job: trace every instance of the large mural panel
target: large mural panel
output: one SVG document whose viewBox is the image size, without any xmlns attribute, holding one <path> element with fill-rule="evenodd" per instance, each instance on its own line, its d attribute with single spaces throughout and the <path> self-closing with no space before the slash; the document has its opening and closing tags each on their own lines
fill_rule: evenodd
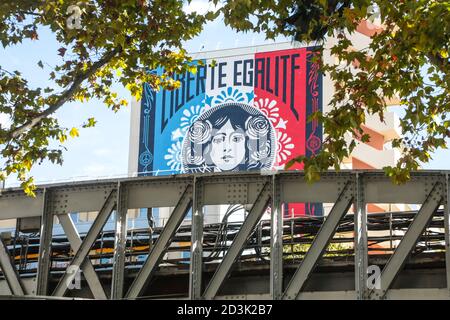
<svg viewBox="0 0 450 320">
<path fill-rule="evenodd" d="M 160 175 L 184 173 L 193 173 L 283 169 L 287 161 L 298 155 L 312 156 L 320 149 L 322 140 L 322 128 L 315 121 L 307 122 L 308 116 L 314 112 L 322 110 L 322 77 L 313 57 L 318 54 L 316 47 L 300 48 L 221 57 L 219 52 L 213 59 L 197 60 L 198 70 L 196 74 L 188 73 L 175 76 L 181 83 L 181 87 L 173 91 L 162 90 L 155 92 L 146 84 L 141 105 L 138 170 L 141 175 Z M 291 217 L 305 214 L 312 215 L 322 215 L 322 204 L 291 204 L 285 207 L 285 215 Z M 302 169 L 301 165 L 296 164 L 291 169 Z M 154 70 L 160 74 L 162 69 Z"/>
</svg>

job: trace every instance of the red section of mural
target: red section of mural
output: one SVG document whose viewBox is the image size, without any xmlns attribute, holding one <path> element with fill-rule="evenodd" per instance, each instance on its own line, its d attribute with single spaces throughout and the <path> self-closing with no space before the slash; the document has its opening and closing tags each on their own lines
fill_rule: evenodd
<svg viewBox="0 0 450 320">
<path fill-rule="evenodd" d="M 254 89 L 255 97 L 254 103 L 256 107 L 262 110 L 270 119 L 276 131 L 278 143 L 277 159 L 275 164 L 276 168 L 283 168 L 287 161 L 299 155 L 305 155 L 306 133 L 306 105 L 307 53 L 306 48 L 294 49 L 260 53 L 255 54 L 255 85 Z M 305 204 L 289 204 L 285 211 L 285 217 L 293 217 L 305 214 Z M 289 169 L 302 169 L 303 165 L 296 164 Z"/>
</svg>

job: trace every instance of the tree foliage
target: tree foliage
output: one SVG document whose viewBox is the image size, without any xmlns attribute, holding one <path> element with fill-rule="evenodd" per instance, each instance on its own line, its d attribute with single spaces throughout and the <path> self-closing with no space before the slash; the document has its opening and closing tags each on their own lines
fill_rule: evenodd
<svg viewBox="0 0 450 320">
<path fill-rule="evenodd" d="M 215 1 L 222 4 L 221 10 L 228 24 L 238 30 L 264 32 L 271 39 L 281 34 L 305 43 L 323 44 L 326 37 L 335 37 L 337 41 L 331 48 L 331 53 L 335 55 L 340 63 L 327 64 L 320 60 L 322 71 L 330 76 L 334 82 L 335 93 L 330 103 L 331 112 L 313 115 L 323 123 L 325 138 L 321 152 L 313 158 L 297 157 L 289 163 L 303 162 L 308 177 L 313 180 L 318 178 L 320 172 L 332 167 L 339 169 L 342 162 L 355 148 L 357 138 L 367 142 L 371 137 L 362 130 L 367 115 L 376 115 L 383 121 L 387 109 L 386 100 L 398 98 L 405 114 L 401 117 L 402 137 L 393 141 L 392 145 L 403 153 L 396 166 L 384 168 L 397 184 L 408 180 L 410 171 L 419 169 L 421 164 L 429 161 L 433 152 L 439 148 L 447 148 L 450 122 L 450 64 L 449 57 L 450 35 L 450 1 L 437 0 L 344 0 L 261 0 L 253 1 L 243 0 Z M 370 47 L 355 51 L 351 36 L 361 23 L 370 23 L 376 15 L 383 26 L 372 34 Z"/>
<path fill-rule="evenodd" d="M 12 71 L 0 67 L 0 114 L 9 115 L 10 123 L 0 127 L 0 151 L 3 161 L 0 171 L 0 181 L 12 174 L 16 174 L 27 194 L 32 194 L 34 186 L 32 177 L 27 174 L 33 165 L 47 159 L 55 163 L 62 163 L 63 144 L 68 136 L 78 137 L 78 128 L 66 128 L 59 125 L 54 113 L 67 102 L 78 101 L 82 102 L 97 97 L 115 112 L 128 102 L 111 90 L 112 84 L 117 81 L 127 88 L 138 99 L 145 81 L 155 88 L 175 88 L 180 85 L 170 76 L 175 72 L 191 70 L 190 59 L 181 44 L 200 33 L 205 22 L 215 17 L 213 13 L 202 15 L 195 13 L 186 13 L 181 0 L 32 0 L 3 0 L 0 4 L 0 43 L 5 47 L 19 45 L 25 40 L 39 41 L 39 33 L 46 28 L 51 30 L 60 46 L 58 52 L 62 62 L 48 70 L 53 86 L 32 88 L 19 71 Z M 166 70 L 162 76 L 156 76 L 145 71 L 160 65 Z M 95 119 L 87 119 L 83 127 L 95 126 Z M 80 10 L 81 15 L 75 15 L 74 6 Z M 38 66 L 43 68 L 44 64 L 39 60 Z M 61 143 L 55 147 L 53 141 Z"/>
</svg>

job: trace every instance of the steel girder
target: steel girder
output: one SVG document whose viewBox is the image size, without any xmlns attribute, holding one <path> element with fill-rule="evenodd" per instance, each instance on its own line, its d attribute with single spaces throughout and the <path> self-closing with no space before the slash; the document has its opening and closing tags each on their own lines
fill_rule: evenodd
<svg viewBox="0 0 450 320">
<path fill-rule="evenodd" d="M 39 255 L 38 262 L 37 275 L 36 294 L 39 295 L 46 296 L 48 293 L 48 279 L 51 266 L 52 235 L 53 223 L 53 204 L 52 199 L 53 193 L 48 189 L 44 189 L 43 194 L 43 203 L 41 221 L 40 238 Z"/>
<path fill-rule="evenodd" d="M 112 212 L 116 207 L 116 190 L 112 190 L 106 200 L 103 206 L 99 212 L 97 217 L 88 232 L 75 254 L 75 255 L 67 269 L 69 270 L 73 267 L 80 269 L 89 252 L 92 246 L 108 219 Z M 72 283 L 72 282 L 76 275 L 76 273 L 65 272 L 59 281 L 53 293 L 53 296 L 64 296 L 64 295 L 68 288 L 68 284 Z"/>
<path fill-rule="evenodd" d="M 166 177 L 144 177 L 69 183 L 38 187 L 35 199 L 27 198 L 20 189 L 5 189 L 0 196 L 0 219 L 41 216 L 40 246 L 36 287 L 36 295 L 48 295 L 47 289 L 51 258 L 52 229 L 54 216 L 62 215 L 60 220 L 66 220 L 66 230 L 68 225 L 66 215 L 71 212 L 90 211 L 102 211 L 106 201 L 111 195 L 111 190 L 116 194 L 108 209 L 117 208 L 114 266 L 111 298 L 120 299 L 123 294 L 127 209 L 176 206 L 190 185 L 192 189 L 192 238 L 189 295 L 190 299 L 211 298 L 216 296 L 235 259 L 239 254 L 246 235 L 263 212 L 262 207 L 272 204 L 270 298 L 277 299 L 283 298 L 283 274 L 281 234 L 282 222 L 282 204 L 293 202 L 335 202 L 351 180 L 355 213 L 355 297 L 362 299 L 378 297 L 390 297 L 389 290 L 407 256 L 435 209 L 441 204 L 445 204 L 446 249 L 450 244 L 449 173 L 438 171 L 411 172 L 411 181 L 402 185 L 395 185 L 380 171 L 348 171 L 324 173 L 319 181 L 311 185 L 305 182 L 303 171 L 278 172 L 271 177 L 257 173 L 247 173 L 192 175 L 185 175 Z M 382 275 L 382 291 L 367 292 L 367 203 L 411 203 L 423 204 L 420 211 Z M 253 204 L 253 211 L 258 213 L 249 216 L 239 239 L 225 257 L 203 295 L 202 288 L 202 272 L 203 206 L 219 204 Z M 312 270 L 332 229 L 339 214 L 333 213 L 328 223 L 318 235 L 321 245 L 316 241 L 297 272 L 296 280 L 286 288 L 297 294 L 298 299 L 306 296 L 301 290 Z M 79 244 L 80 240 L 72 228 L 71 245 L 76 254 L 77 263 L 84 268 L 84 274 L 92 290 L 98 290 L 94 297 L 104 297 L 98 285 L 94 285 L 95 277 L 86 267 L 90 269 L 87 256 L 90 246 L 87 244 L 99 234 L 91 230 L 88 235 L 91 240 Z M 63 284 L 70 280 L 70 275 L 64 274 L 54 293 L 61 295 L 65 292 Z M 97 230 L 104 218 L 103 213 L 94 224 Z M 450 264 L 447 262 L 447 279 L 450 279 Z M 446 250 L 446 260 L 450 262 L 450 252 Z M 349 202 L 338 202 L 339 206 L 345 206 Z M 261 190 L 265 195 L 261 202 Z M 16 292 L 20 292 L 16 284 Z M 158 264 L 152 261 L 154 267 Z"/>
<path fill-rule="evenodd" d="M 445 176 L 445 182 L 446 192 L 444 204 L 444 209 L 445 207 L 444 214 L 445 212 L 444 219 L 445 242 L 445 249 L 446 271 L 446 275 L 447 289 L 450 295 L 450 175 L 448 172 Z"/>
<path fill-rule="evenodd" d="M 282 209 L 280 184 L 278 177 L 274 174 L 272 181 L 272 193 L 271 216 L 271 242 L 270 265 L 270 292 L 272 299 L 276 300 L 281 299 L 283 291 L 283 244 L 282 240 L 283 232 L 283 214 Z"/>
<path fill-rule="evenodd" d="M 222 261 L 217 268 L 215 273 L 209 283 L 203 295 L 205 299 L 213 299 L 217 294 L 224 281 L 229 274 L 232 266 L 236 259 L 244 249 L 244 245 L 268 206 L 271 198 L 271 182 L 266 182 L 246 218 L 242 226 L 224 257 Z"/>
<path fill-rule="evenodd" d="M 0 220 L 27 217 L 43 216 L 44 189 L 52 193 L 52 213 L 56 215 L 71 212 L 77 212 L 100 211 L 106 195 L 113 189 L 117 189 L 118 183 L 127 190 L 127 205 L 128 209 L 155 207 L 174 207 L 187 184 L 193 184 L 196 178 L 201 179 L 203 186 L 204 205 L 213 205 L 239 203 L 253 204 L 258 194 L 258 189 L 264 184 L 267 177 L 259 173 L 245 172 L 229 174 L 222 173 L 199 175 L 185 175 L 165 177 L 143 177 L 68 183 L 43 186 L 36 190 L 37 198 L 29 198 L 19 189 L 5 189 L 0 196 Z M 415 172 L 411 173 L 411 179 L 407 184 L 395 185 L 383 172 L 373 171 L 348 171 L 323 173 L 320 180 L 311 185 L 305 181 L 303 171 L 281 171 L 276 174 L 281 191 L 280 198 L 280 203 L 301 202 L 316 202 L 331 203 L 339 196 L 338 187 L 350 179 L 356 179 L 356 174 L 364 174 L 364 199 L 366 203 L 423 203 L 428 193 L 424 191 L 430 188 L 435 180 L 444 180 L 447 172 L 427 171 Z"/>
<path fill-rule="evenodd" d="M 171 242 L 171 240 L 185 217 L 191 206 L 192 200 L 192 186 L 188 185 L 173 211 L 163 231 L 153 247 L 140 271 L 129 288 L 126 298 L 137 298 L 142 292 L 147 284 L 150 280 L 153 273 L 156 269 L 163 256 Z"/>
<path fill-rule="evenodd" d="M 337 228 L 341 219 L 347 212 L 353 201 L 353 185 L 352 181 L 347 182 L 325 221 L 322 225 L 318 233 L 314 239 L 303 260 L 293 276 L 284 293 L 283 300 L 296 299 L 309 277 L 314 268 L 325 251 Z"/>
<path fill-rule="evenodd" d="M 449 300 L 447 289 L 433 288 L 420 288 L 422 289 L 413 288 L 409 289 L 405 288 L 405 289 L 390 289 L 386 295 L 387 299 L 398 300 Z M 356 291 L 348 290 L 346 291 L 322 291 L 300 292 L 298 299 L 301 300 L 358 300 Z M 268 300 L 272 299 L 271 294 L 243 294 L 239 295 L 221 295 L 217 297 L 217 299 L 224 300 Z"/>
<path fill-rule="evenodd" d="M 429 193 L 428 196 L 422 205 L 417 215 L 409 227 L 403 238 L 386 265 L 382 271 L 380 280 L 381 288 L 373 289 L 369 294 L 369 298 L 374 299 L 383 299 L 406 261 L 406 259 L 416 244 L 423 233 L 432 216 L 441 204 L 444 194 L 444 187 L 441 182 L 436 182 Z"/>
<path fill-rule="evenodd" d="M 20 296 L 24 296 L 26 293 L 25 289 L 15 267 L 15 266 L 12 262 L 11 257 L 9 254 L 7 247 L 2 239 L 0 237 L 0 268 L 13 295 Z"/>
<path fill-rule="evenodd" d="M 105 300 L 107 297 L 93 265 L 88 257 L 85 258 L 81 266 L 81 269 L 83 273 L 91 291 L 95 299 L 101 299 Z M 58 218 L 61 225 L 65 233 L 73 251 L 75 253 L 78 251 L 82 243 L 82 241 L 71 218 L 69 214 L 59 215 Z"/>
<path fill-rule="evenodd" d="M 190 267 L 189 280 L 189 298 L 193 300 L 201 299 L 202 295 L 202 284 L 203 262 L 203 188 L 202 190 L 203 185 L 200 179 L 194 177 L 194 186 L 192 208 L 191 235 Z"/>
<path fill-rule="evenodd" d="M 111 299 L 122 299 L 124 289 L 125 265 L 127 226 L 128 200 L 128 188 L 119 181 L 117 185 L 117 194 L 115 218 L 115 230 L 116 230 L 114 242 L 113 270 L 112 272 Z"/>
<path fill-rule="evenodd" d="M 355 187 L 354 206 L 355 210 L 354 219 L 354 241 L 355 263 L 355 290 L 357 299 L 362 300 L 367 298 L 368 259 L 368 239 L 366 203 L 364 197 L 364 176 L 361 172 L 356 174 Z"/>
</svg>

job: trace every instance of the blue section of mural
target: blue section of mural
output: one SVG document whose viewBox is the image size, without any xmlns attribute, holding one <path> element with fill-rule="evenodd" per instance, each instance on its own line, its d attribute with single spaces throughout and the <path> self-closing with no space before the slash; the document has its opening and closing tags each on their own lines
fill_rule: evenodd
<svg viewBox="0 0 450 320">
<path fill-rule="evenodd" d="M 323 90 L 322 81 L 322 74 L 319 69 L 319 65 L 313 62 L 315 56 L 320 54 L 320 47 L 308 47 L 307 68 L 306 108 L 307 119 L 314 113 L 323 111 L 322 103 Z M 323 133 L 322 124 L 315 120 L 307 121 L 306 126 L 306 157 L 313 157 L 320 149 L 322 145 L 322 141 Z M 306 211 L 306 215 L 317 216 L 323 216 L 323 204 L 319 203 L 307 203 L 305 207 Z"/>
<path fill-rule="evenodd" d="M 205 99 L 205 90 L 206 68 L 200 65 L 196 74 L 190 73 L 176 75 L 173 77 L 181 82 L 181 88 L 172 91 L 162 90 L 156 92 L 146 85 L 143 94 L 141 110 L 140 141 L 138 170 L 140 175 L 163 175 L 180 173 L 182 169 L 181 152 L 183 139 L 188 128 L 197 118 L 203 111 Z M 162 74 L 163 70 L 160 68 L 154 71 L 158 74 Z M 204 65 L 207 62 L 203 60 Z"/>
<path fill-rule="evenodd" d="M 144 173 L 153 171 L 154 163 L 154 134 L 152 126 L 152 120 L 155 116 L 156 104 L 156 94 L 146 82 L 143 88 L 143 96 L 141 102 L 140 131 L 140 135 L 138 165 L 138 171 L 141 176 Z"/>
</svg>

